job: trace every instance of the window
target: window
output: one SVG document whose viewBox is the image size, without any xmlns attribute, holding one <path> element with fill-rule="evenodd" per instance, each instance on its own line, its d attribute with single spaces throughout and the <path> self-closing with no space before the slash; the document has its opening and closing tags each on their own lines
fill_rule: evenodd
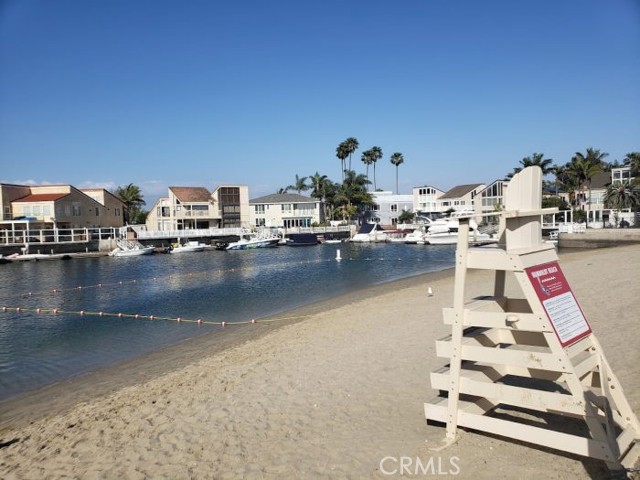
<svg viewBox="0 0 640 480">
<path fill-rule="evenodd" d="M 23 206 L 23 215 L 26 216 L 31 216 L 31 206 Z"/>
<path fill-rule="evenodd" d="M 49 205 L 45 205 L 44 207 L 43 205 L 43 215 L 46 216 L 50 216 L 51 214 L 51 209 Z"/>
<path fill-rule="evenodd" d="M 96 216 L 100 216 L 100 209 L 98 208 L 95 209 L 95 214 Z"/>
<path fill-rule="evenodd" d="M 72 206 L 73 214 L 73 216 L 77 217 L 81 216 L 81 208 L 79 204 L 75 204 L 75 202 Z"/>
<path fill-rule="evenodd" d="M 380 210 L 380 206 L 377 204 L 373 204 L 371 207 L 371 211 L 378 211 Z"/>
<path fill-rule="evenodd" d="M 391 204 L 391 212 L 397 212 L 398 210 L 398 205 L 396 204 Z M 393 223 L 395 223 L 394 221 Z"/>
<path fill-rule="evenodd" d="M 264 227 L 265 225 L 265 219 L 263 218 L 257 218 L 255 224 L 256 227 Z"/>
<path fill-rule="evenodd" d="M 281 207 L 281 211 L 284 213 L 291 213 L 292 211 L 292 204 L 282 204 Z"/>
<path fill-rule="evenodd" d="M 255 213 L 258 214 L 264 214 L 265 212 L 265 205 L 255 205 Z"/>
<path fill-rule="evenodd" d="M 121 211 L 120 207 L 115 207 L 114 210 L 114 214 L 116 217 L 120 217 L 121 215 Z"/>
<path fill-rule="evenodd" d="M 36 217 L 40 216 L 41 212 L 41 206 L 35 205 L 33 207 L 33 215 Z"/>
</svg>

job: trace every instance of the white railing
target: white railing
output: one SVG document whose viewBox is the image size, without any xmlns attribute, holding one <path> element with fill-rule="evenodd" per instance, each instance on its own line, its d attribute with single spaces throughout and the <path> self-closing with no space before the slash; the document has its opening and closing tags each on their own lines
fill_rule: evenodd
<svg viewBox="0 0 640 480">
<path fill-rule="evenodd" d="M 241 235 L 247 232 L 247 230 L 242 228 L 214 228 L 212 229 L 195 229 L 179 230 L 157 231 L 138 231 L 137 234 L 139 240 L 152 239 L 183 238 L 208 237 L 237 235 Z"/>
<path fill-rule="evenodd" d="M 101 240 L 118 237 L 119 228 L 55 228 L 53 229 L 29 229 L 25 230 L 13 229 L 0 229 L 0 245 L 48 244 L 69 243 L 86 243 L 92 240 Z"/>
</svg>

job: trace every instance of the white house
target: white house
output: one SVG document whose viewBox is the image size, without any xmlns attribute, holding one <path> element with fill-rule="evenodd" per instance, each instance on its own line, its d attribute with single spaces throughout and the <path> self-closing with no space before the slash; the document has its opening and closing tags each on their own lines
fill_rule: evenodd
<svg viewBox="0 0 640 480">
<path fill-rule="evenodd" d="M 371 193 L 374 205 L 367 208 L 365 219 L 371 223 L 378 223 L 382 225 L 394 225 L 398 223 L 398 219 L 403 211 L 414 212 L 414 196 L 410 194 L 406 195 L 395 194 L 390 191 L 377 191 Z"/>
<path fill-rule="evenodd" d="M 315 223 L 319 223 L 323 221 L 322 209 L 320 200 L 293 193 L 285 193 L 283 194 L 272 194 L 250 200 L 250 222 L 253 227 L 278 227 L 283 228 L 306 227 L 310 227 Z"/>
</svg>

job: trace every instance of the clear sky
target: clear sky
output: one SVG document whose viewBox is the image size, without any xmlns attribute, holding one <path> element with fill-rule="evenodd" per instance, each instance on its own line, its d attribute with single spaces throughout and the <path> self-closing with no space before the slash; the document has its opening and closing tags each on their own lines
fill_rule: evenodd
<svg viewBox="0 0 640 480">
<path fill-rule="evenodd" d="M 360 144 L 351 167 L 364 174 L 361 152 L 377 144 L 385 154 L 376 167 L 377 187 L 395 191 L 395 168 L 388 160 L 393 151 L 402 153 L 406 162 L 399 167 L 400 193 L 410 193 L 413 186 L 432 185 L 446 190 L 458 184 L 490 182 L 510 172 L 522 158 L 538 151 L 560 164 L 569 161 L 573 153 L 593 147 L 609 153 L 608 160 L 622 160 L 626 153 L 640 150 L 640 0 L 495 0 L 240 0 L 236 1 L 96 0 L 0 0 L 0 181 L 12 183 L 65 183 L 112 188 L 130 183 L 140 186 L 148 202 L 166 193 L 167 186 L 205 186 L 210 190 L 222 183 L 248 184 L 251 199 L 294 183 L 295 177 L 321 173 L 336 181 L 340 179 L 340 162 L 335 155 L 336 146 L 347 137 L 356 137 Z"/>
</svg>

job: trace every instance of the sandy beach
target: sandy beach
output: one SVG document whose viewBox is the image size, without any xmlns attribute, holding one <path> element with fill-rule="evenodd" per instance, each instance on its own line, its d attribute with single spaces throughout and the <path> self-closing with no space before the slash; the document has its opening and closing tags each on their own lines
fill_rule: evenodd
<svg viewBox="0 0 640 480">
<path fill-rule="evenodd" d="M 169 479 L 306 478 L 389 478 L 384 472 L 397 471 L 399 457 L 434 461 L 443 473 L 458 473 L 457 478 L 489 479 L 536 478 L 609 478 L 603 463 L 471 431 L 460 431 L 458 443 L 437 453 L 429 449 L 444 440 L 444 428 L 425 423 L 423 404 L 437 394 L 430 386 L 429 373 L 447 363 L 435 354 L 435 340 L 450 333 L 442 320 L 442 308 L 453 303 L 453 270 L 389 283 L 291 313 L 302 320 L 275 328 L 256 324 L 266 332 L 257 338 L 238 338 L 226 348 L 212 354 L 203 345 L 187 346 L 181 361 L 180 346 L 170 352 L 176 359 L 173 368 L 155 370 L 140 362 L 111 374 L 124 380 L 114 388 L 101 390 L 99 382 L 85 384 L 82 391 L 67 393 L 63 402 L 52 396 L 50 412 L 30 413 L 27 399 L 20 416 L 6 410 L 0 437 L 0 479 L 81 478 Z M 559 261 L 636 414 L 640 414 L 640 338 L 637 334 L 640 305 L 640 245 L 562 253 Z M 473 271 L 468 281 L 472 295 L 488 294 L 489 272 Z M 510 293 L 519 296 L 509 284 Z M 434 296 L 426 295 L 430 286 Z"/>
</svg>

